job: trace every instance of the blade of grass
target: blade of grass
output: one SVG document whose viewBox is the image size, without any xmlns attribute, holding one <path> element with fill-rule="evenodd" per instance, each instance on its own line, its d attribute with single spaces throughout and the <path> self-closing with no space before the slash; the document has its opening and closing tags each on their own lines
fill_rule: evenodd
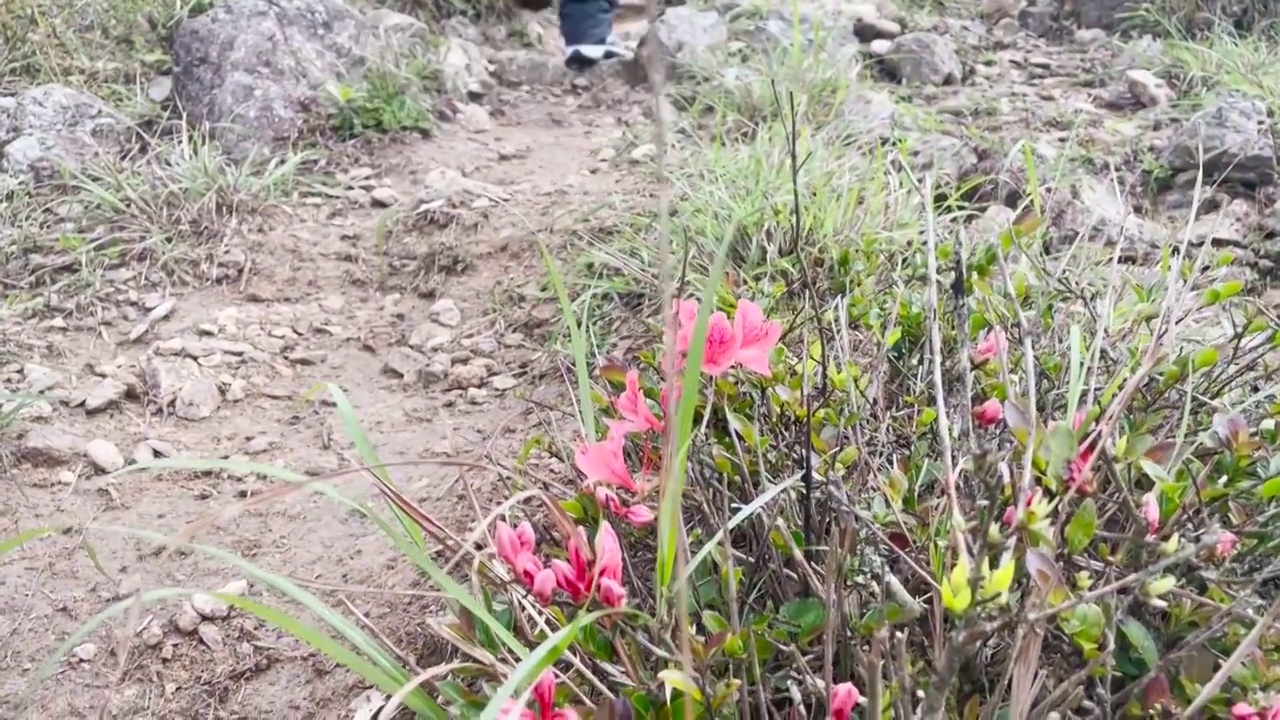
<svg viewBox="0 0 1280 720">
<path fill-rule="evenodd" d="M 664 464 L 657 532 L 656 588 L 659 607 L 658 616 L 662 616 L 673 577 L 682 522 L 681 515 L 682 501 L 687 473 L 686 459 L 692 440 L 693 418 L 699 394 L 699 382 L 709 319 L 714 309 L 715 298 L 723 276 L 736 230 L 736 224 L 729 224 L 707 278 L 692 336 L 680 387 L 676 424 L 667 426 L 671 435 L 667 444 L 667 455 Z M 666 353 L 674 353 L 676 348 L 665 348 Z M 673 457 L 671 452 L 673 448 L 678 449 Z M 663 312 L 672 312 L 671 308 L 665 308 Z"/>
<path fill-rule="evenodd" d="M 374 473 L 388 485 L 394 487 L 394 483 L 385 467 L 382 467 L 375 448 L 362 427 L 351 404 L 343 391 L 337 385 L 330 383 L 323 383 L 333 400 L 344 427 L 345 434 L 355 447 L 358 455 L 365 464 L 371 468 Z M 394 510 L 402 528 L 418 548 L 425 548 L 424 532 L 397 506 Z"/>
<path fill-rule="evenodd" d="M 45 527 L 43 528 L 35 528 L 27 530 L 0 542 L 0 559 L 29 542 L 58 534 L 64 531 L 65 527 Z"/>
<path fill-rule="evenodd" d="M 537 241 L 539 250 L 546 266 L 562 312 L 569 330 L 571 346 L 574 358 L 580 419 L 584 437 L 591 441 L 596 440 L 596 431 L 585 333 L 574 312 L 574 308 L 569 298 L 564 279 L 553 256 L 540 236 Z"/>
<path fill-rule="evenodd" d="M 716 532 L 693 557 L 682 576 L 682 581 L 687 583 L 699 566 L 714 549 L 719 545 L 724 534 L 732 530 L 746 520 L 780 494 L 791 487 L 800 479 L 801 475 L 798 474 L 772 487 L 739 510 L 724 527 L 720 528 Z"/>
</svg>

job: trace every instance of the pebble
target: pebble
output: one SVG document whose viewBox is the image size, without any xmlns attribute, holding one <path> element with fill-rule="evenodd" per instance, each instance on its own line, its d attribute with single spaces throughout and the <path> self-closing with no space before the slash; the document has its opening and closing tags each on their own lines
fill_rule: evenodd
<svg viewBox="0 0 1280 720">
<path fill-rule="evenodd" d="M 451 389 L 458 389 L 477 388 L 483 384 L 488 374 L 485 368 L 470 364 L 455 365 L 446 372 Z"/>
<path fill-rule="evenodd" d="M 487 391 L 479 387 L 469 387 L 466 391 L 466 396 L 469 403 L 478 405 L 487 402 L 489 398 Z"/>
<path fill-rule="evenodd" d="M 174 617 L 173 622 L 176 629 L 185 634 L 189 634 L 195 631 L 201 622 L 201 615 L 194 609 L 190 603 L 186 603 L 183 607 Z"/>
<path fill-rule="evenodd" d="M 394 189 L 385 186 L 381 186 L 373 189 L 368 195 L 373 204 L 382 207 L 390 207 L 396 205 L 399 201 L 398 195 Z"/>
<path fill-rule="evenodd" d="M 222 634 L 218 627 L 209 622 L 205 622 L 198 625 L 197 632 L 202 642 L 213 651 L 218 652 L 224 648 L 225 644 Z"/>
<path fill-rule="evenodd" d="M 141 640 L 145 647 L 154 647 L 160 644 L 164 639 L 164 633 L 162 629 L 154 624 L 150 624 L 141 631 Z"/>
<path fill-rule="evenodd" d="M 103 378 L 96 382 L 85 397 L 84 408 L 87 413 L 96 413 L 110 408 L 119 403 L 126 395 L 127 387 L 123 382 L 110 378 Z"/>
<path fill-rule="evenodd" d="M 458 326 L 462 320 L 461 312 L 456 303 L 452 299 L 444 298 L 435 302 L 428 310 L 428 317 L 446 328 L 453 328 Z"/>
<path fill-rule="evenodd" d="M 414 380 L 422 367 L 427 364 L 427 357 L 414 350 L 402 347 L 396 347 L 389 352 L 384 362 L 383 372 L 390 375 L 398 376 L 407 380 Z"/>
<path fill-rule="evenodd" d="M 192 421 L 202 420 L 211 416 L 221 404 L 222 398 L 216 383 L 212 378 L 202 376 L 192 379 L 186 383 L 178 393 L 174 409 L 174 414 L 181 419 Z"/>
<path fill-rule="evenodd" d="M 628 155 L 631 161 L 638 163 L 650 160 L 655 156 L 657 151 L 656 146 L 652 143 L 644 143 L 631 150 Z"/>
<path fill-rule="evenodd" d="M 314 350 L 310 351 L 301 351 L 292 353 L 287 356 L 287 359 L 294 364 L 305 366 L 314 366 L 324 364 L 328 356 L 327 352 L 320 350 Z"/>
<path fill-rule="evenodd" d="M 208 593 L 195 593 L 191 598 L 190 603 L 195 612 L 205 619 L 213 620 L 226 618 L 230 613 L 230 605 L 224 600 Z"/>
<path fill-rule="evenodd" d="M 115 444 L 105 440 L 96 438 L 86 443 L 85 452 L 92 465 L 100 471 L 108 473 L 114 472 L 124 467 L 125 461 L 121 452 Z"/>
<path fill-rule="evenodd" d="M 73 656 L 83 662 L 90 662 L 95 658 L 97 651 L 97 646 L 93 643 L 87 643 L 76 646 L 72 651 Z"/>
<path fill-rule="evenodd" d="M 490 381 L 491 386 L 498 391 L 507 391 L 512 389 L 519 385 L 520 381 L 512 375 L 506 374 L 501 374 L 493 376 Z"/>
</svg>

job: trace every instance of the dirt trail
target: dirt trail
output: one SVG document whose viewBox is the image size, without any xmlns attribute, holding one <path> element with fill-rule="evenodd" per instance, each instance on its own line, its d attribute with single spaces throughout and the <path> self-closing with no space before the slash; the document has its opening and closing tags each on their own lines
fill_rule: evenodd
<svg viewBox="0 0 1280 720">
<path fill-rule="evenodd" d="M 617 192 L 621 177 L 593 159 L 621 127 L 611 111 L 587 108 L 580 97 L 521 97 L 487 133 L 473 134 L 449 125 L 438 138 L 385 146 L 364 164 L 383 188 L 373 196 L 437 201 L 428 223 L 402 224 L 384 249 L 378 237 L 386 215 L 366 198 L 294 204 L 229 246 L 227 257 L 249 259 L 242 281 L 176 294 L 174 310 L 136 343 L 124 342 L 132 326 L 148 312 L 147 298 L 137 298 L 113 321 L 29 326 L 14 322 L 2 329 L 7 344 L 28 366 L 3 369 L 17 383 L 52 370 L 59 378 L 49 391 L 70 398 L 103 385 L 92 371 L 105 365 L 135 373 L 143 354 L 219 377 L 227 397 L 207 419 L 192 421 L 149 412 L 139 399 L 126 398 L 95 414 L 61 403 L 33 405 L 21 425 L 50 432 L 46 447 L 18 436 L 20 463 L 4 483 L 1 537 L 55 523 L 92 522 L 168 533 L 275 484 L 259 477 L 136 474 L 106 481 L 85 456 L 82 444 L 95 437 L 111 442 L 127 459 L 140 442 L 202 458 L 237 456 L 317 474 L 348 465 L 346 443 L 332 407 L 304 396 L 316 382 L 333 382 L 345 390 L 385 462 L 431 458 L 480 459 L 488 449 L 507 459 L 519 451 L 531 422 L 519 397 L 535 389 L 540 341 L 501 324 L 493 310 L 526 301 L 531 317 L 549 318 L 555 306 L 512 297 L 544 277 L 533 234 L 561 226 Z M 152 626 L 120 663 L 111 633 L 95 633 L 44 687 L 33 705 L 44 717 L 95 717 L 104 706 L 116 717 L 349 717 L 348 703 L 364 689 L 284 636 L 238 614 L 180 632 L 180 603 L 169 601 L 107 626 L 117 632 Z M 140 540 L 96 537 L 97 569 L 76 535 L 33 544 L 0 567 L 0 706 L 13 701 L 53 647 L 105 606 L 137 589 L 170 586 L 216 590 L 244 573 L 194 556 L 158 558 Z M 296 495 L 280 503 L 240 514 L 201 539 L 297 579 L 335 586 L 392 639 L 421 637 L 415 628 L 387 626 L 427 601 L 378 591 L 411 587 L 407 570 L 375 529 L 325 498 Z M 423 466 L 393 471 L 401 485 L 437 517 L 461 530 L 474 523 L 469 485 L 482 506 L 492 501 L 493 480 L 481 473 Z M 486 374 L 413 384 L 383 369 L 398 352 L 401 360 L 450 354 L 453 366 L 474 365 Z M 379 293 L 371 283 L 381 266 L 406 293 Z M 254 346 L 249 353 L 207 352 L 217 340 Z M 459 313 L 431 313 L 437 297 L 452 301 Z M 438 283 L 436 297 L 417 296 L 423 279 Z M 422 348 L 419 357 L 405 352 L 410 341 Z M 347 485 L 349 493 L 372 492 L 367 486 Z M 470 180 L 490 184 L 466 192 Z"/>
</svg>

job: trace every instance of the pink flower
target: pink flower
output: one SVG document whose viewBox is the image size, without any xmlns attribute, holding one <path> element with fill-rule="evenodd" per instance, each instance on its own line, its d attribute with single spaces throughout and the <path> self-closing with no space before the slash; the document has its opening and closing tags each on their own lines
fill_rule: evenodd
<svg viewBox="0 0 1280 720">
<path fill-rule="evenodd" d="M 863 699 L 858 689 L 849 681 L 835 686 L 831 689 L 829 704 L 829 720 L 847 720 L 851 718 L 854 707 L 862 703 Z"/>
<path fill-rule="evenodd" d="M 1007 341 L 1004 331 L 998 327 L 993 327 L 984 334 L 973 349 L 971 354 L 972 362 L 975 367 L 983 365 L 1000 357 L 1007 347 Z"/>
<path fill-rule="evenodd" d="M 990 427 L 1000 422 L 1003 418 L 1003 408 L 1002 404 L 998 399 L 992 398 L 973 408 L 972 413 L 974 420 L 980 425 L 986 427 Z"/>
<path fill-rule="evenodd" d="M 737 360 L 741 340 L 725 313 L 717 311 L 709 318 L 701 370 L 714 377 L 721 375 L 732 367 Z"/>
<path fill-rule="evenodd" d="M 1241 701 L 1232 706 L 1230 710 L 1232 720 L 1252 720 L 1258 716 L 1258 712 L 1247 702 Z"/>
<path fill-rule="evenodd" d="M 1218 559 L 1225 559 L 1234 553 L 1239 538 L 1233 533 L 1229 531 L 1223 531 L 1218 537 L 1215 548 L 1215 554 Z"/>
<path fill-rule="evenodd" d="M 588 482 L 603 482 L 634 493 L 639 489 L 627 467 L 623 451 L 626 436 L 621 432 L 611 429 L 605 440 L 593 443 L 582 443 L 575 453 L 575 465 L 585 475 Z"/>
<path fill-rule="evenodd" d="M 534 684 L 531 694 L 539 711 L 535 712 L 521 707 L 514 701 L 508 700 L 499 716 L 503 720 L 578 720 L 578 715 L 575 710 L 554 708 L 556 684 L 554 676 L 551 670 L 546 670 Z"/>
<path fill-rule="evenodd" d="M 555 588 L 555 574 L 549 569 L 544 567 L 542 561 L 533 553 L 535 540 L 532 528 L 527 521 L 522 523 L 514 530 L 504 522 L 498 521 L 495 526 L 493 545 L 500 560 L 510 568 L 517 578 L 534 596 L 543 606 L 549 603 Z"/>
<path fill-rule="evenodd" d="M 1002 520 L 1005 525 L 1012 527 L 1016 521 L 1017 515 L 1017 509 L 1015 505 L 1011 505 L 1006 510 L 1003 516 Z M 1039 499 L 1041 492 L 1039 488 L 1034 488 L 1026 497 L 1023 503 L 1024 510 L 1031 507 L 1035 501 Z"/>
<path fill-rule="evenodd" d="M 595 541 L 595 559 L 594 566 L 583 548 L 585 536 L 579 527 L 578 537 L 570 541 L 568 549 L 568 561 L 552 560 L 551 567 L 556 576 L 558 586 L 577 604 L 586 602 L 599 582 L 601 601 L 613 607 L 620 607 L 626 601 L 626 594 L 622 584 L 622 551 L 616 533 L 608 522 L 602 522 Z"/>
<path fill-rule="evenodd" d="M 1083 442 L 1080 447 L 1076 458 L 1072 459 L 1068 466 L 1065 478 L 1069 487 L 1080 495 L 1086 496 L 1091 495 L 1094 490 L 1092 471 L 1089 467 L 1095 450 L 1091 443 Z M 1072 430 L 1078 433 L 1087 417 L 1087 409 L 1080 409 L 1072 420 Z"/>
<path fill-rule="evenodd" d="M 534 597 L 541 605 L 545 606 L 549 604 L 557 587 L 557 583 L 555 574 L 553 570 L 549 568 L 543 568 L 537 573 L 529 584 L 529 590 Z"/>
<path fill-rule="evenodd" d="M 599 505 L 622 518 L 635 527 L 645 527 L 654 521 L 655 515 L 650 509 L 643 505 L 638 504 L 629 507 L 622 503 L 615 492 L 605 487 L 600 486 L 595 489 L 594 497 Z"/>
<path fill-rule="evenodd" d="M 739 347 L 736 358 L 737 362 L 747 369 L 767 377 L 771 377 L 770 355 L 780 339 L 782 331 L 781 323 L 769 321 L 758 306 L 750 300 L 740 299 L 733 319 L 735 332 L 739 339 Z"/>
<path fill-rule="evenodd" d="M 692 300 L 675 300 L 675 313 L 677 321 L 677 329 L 675 341 L 677 354 L 682 356 L 687 354 L 692 341 L 692 337 L 699 309 L 699 302 Z"/>
<path fill-rule="evenodd" d="M 622 417 L 622 421 L 609 421 L 610 430 L 624 433 L 652 431 L 662 433 L 663 424 L 650 409 L 640 387 L 638 371 L 633 370 L 626 373 L 625 389 L 614 401 L 614 406 Z"/>
<path fill-rule="evenodd" d="M 1141 512 L 1144 519 L 1146 520 L 1148 528 L 1148 536 L 1154 536 L 1159 527 L 1160 519 L 1160 511 L 1157 499 L 1154 492 L 1148 492 L 1143 495 L 1141 502 Z"/>
</svg>

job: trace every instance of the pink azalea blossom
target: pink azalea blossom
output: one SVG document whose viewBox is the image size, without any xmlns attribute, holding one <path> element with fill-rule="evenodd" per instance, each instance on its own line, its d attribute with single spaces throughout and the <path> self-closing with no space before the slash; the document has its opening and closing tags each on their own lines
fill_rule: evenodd
<svg viewBox="0 0 1280 720">
<path fill-rule="evenodd" d="M 998 423 L 1003 419 L 1003 405 L 998 399 L 992 398 L 973 408 L 972 413 L 974 419 L 980 426 L 989 427 L 993 426 Z"/>
<path fill-rule="evenodd" d="M 626 373 L 625 389 L 614 401 L 614 405 L 623 420 L 617 421 L 609 421 L 610 430 L 622 433 L 643 432 L 651 431 L 661 433 L 663 429 L 663 423 L 651 410 L 640 387 L 639 375 L 638 371 L 633 370 Z"/>
<path fill-rule="evenodd" d="M 711 316 L 708 323 L 706 339 L 702 361 L 702 371 L 714 377 L 721 375 L 730 369 L 737 361 L 741 344 L 741 340 L 725 313 L 716 310 Z"/>
<path fill-rule="evenodd" d="M 1241 701 L 1232 706 L 1230 710 L 1232 720 L 1280 720 L 1280 702 L 1274 703 L 1271 707 L 1261 710 L 1257 710 L 1247 702 Z"/>
<path fill-rule="evenodd" d="M 675 307 L 675 313 L 677 321 L 677 329 L 675 341 L 677 353 L 682 356 L 686 354 L 690 347 L 699 309 L 699 302 L 692 300 L 676 300 Z"/>
<path fill-rule="evenodd" d="M 1010 505 L 1006 510 L 1003 516 L 1002 520 L 1005 525 L 1011 527 L 1014 525 L 1017 517 L 1017 509 L 1015 505 Z M 1026 497 L 1023 503 L 1024 510 L 1031 507 L 1040 497 L 1041 493 L 1040 488 L 1034 488 Z"/>
<path fill-rule="evenodd" d="M 595 499 L 600 506 L 607 509 L 612 513 L 622 518 L 635 527 L 644 527 L 652 523 L 655 518 L 653 511 L 641 504 L 628 506 L 621 502 L 616 492 L 599 485 L 595 490 Z"/>
<path fill-rule="evenodd" d="M 739 340 L 739 347 L 736 358 L 737 362 L 747 369 L 767 377 L 771 377 L 770 355 L 781 338 L 782 328 L 781 323 L 769 321 L 758 306 L 750 300 L 742 299 L 738 301 L 733 321 L 735 332 Z"/>
<path fill-rule="evenodd" d="M 513 530 L 506 522 L 498 521 L 495 527 L 493 545 L 499 558 L 516 576 L 520 583 L 526 587 L 542 605 L 549 604 L 556 585 L 554 573 L 549 568 L 545 568 L 542 562 L 534 553 L 535 538 L 532 528 L 526 520 Z"/>
<path fill-rule="evenodd" d="M 1239 538 L 1233 533 L 1229 531 L 1223 531 L 1218 537 L 1215 547 L 1215 554 L 1218 559 L 1225 559 L 1234 553 Z"/>
<path fill-rule="evenodd" d="M 509 700 L 505 703 L 499 716 L 500 720 L 578 720 L 579 716 L 576 711 L 568 708 L 558 709 L 554 707 L 556 683 L 552 671 L 547 669 L 537 680 L 531 692 L 537 711 L 532 711 L 520 706 L 513 700 Z"/>
<path fill-rule="evenodd" d="M 1069 487 L 1080 495 L 1089 496 L 1094 490 L 1092 471 L 1089 467 L 1095 450 L 1092 444 L 1086 442 L 1081 444 L 1076 457 L 1069 462 L 1065 478 Z M 1072 423 L 1073 431 L 1078 432 L 1087 417 L 1087 410 L 1081 409 L 1074 417 Z"/>
<path fill-rule="evenodd" d="M 1148 492 L 1143 495 L 1141 502 L 1141 512 L 1143 517 L 1146 521 L 1148 528 L 1148 536 L 1154 536 L 1159 527 L 1160 519 L 1160 511 L 1157 499 L 1154 492 Z"/>
<path fill-rule="evenodd" d="M 639 488 L 628 469 L 623 451 L 625 440 L 625 434 L 612 429 L 605 440 L 593 443 L 582 443 L 575 453 L 575 465 L 585 475 L 588 482 L 601 482 L 618 487 L 633 493 L 638 492 Z"/>
<path fill-rule="evenodd" d="M 829 720 L 849 720 L 852 716 L 853 709 L 862 703 L 864 699 L 859 690 L 851 682 L 846 682 L 834 686 L 831 690 L 829 704 Z"/>
<path fill-rule="evenodd" d="M 594 544 L 595 560 L 593 565 L 583 548 L 585 536 L 579 527 L 578 536 L 568 544 L 568 561 L 552 560 L 551 568 L 555 573 L 558 585 L 574 602 L 580 604 L 589 599 L 598 582 L 600 601 L 612 607 L 621 607 L 626 602 L 626 592 L 622 584 L 622 572 L 623 558 L 621 546 L 616 533 L 608 522 L 602 522 Z"/>
<path fill-rule="evenodd" d="M 1007 347 L 1007 341 L 1004 331 L 998 327 L 993 327 L 982 336 L 971 352 L 972 362 L 975 367 L 984 365 L 993 360 L 999 359 Z"/>
</svg>

